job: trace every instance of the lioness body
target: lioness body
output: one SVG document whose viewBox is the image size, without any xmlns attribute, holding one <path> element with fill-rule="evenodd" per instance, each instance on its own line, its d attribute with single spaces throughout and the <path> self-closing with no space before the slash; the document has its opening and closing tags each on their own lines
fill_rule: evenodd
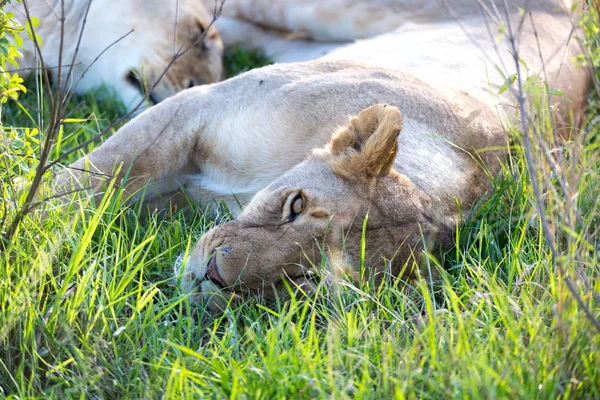
<svg viewBox="0 0 600 400">
<path fill-rule="evenodd" d="M 224 17 L 215 22 L 227 46 L 238 44 L 261 50 L 278 62 L 297 62 L 321 58 L 329 60 L 353 60 L 409 73 L 436 87 L 450 87 L 467 93 L 495 109 L 499 106 L 501 115 L 512 115 L 514 108 L 507 96 L 498 96 L 499 89 L 517 72 L 511 44 L 505 37 L 507 27 L 504 6 L 475 0 L 433 0 L 424 2 L 407 0 L 339 0 L 323 2 L 318 0 L 283 1 L 274 6 L 268 0 L 239 0 L 224 5 Z M 554 99 L 554 105 L 565 123 L 572 118 L 571 111 L 575 112 L 573 124 L 580 123 L 589 87 L 589 71 L 571 61 L 583 51 L 573 36 L 576 32 L 576 17 L 560 10 L 571 8 L 571 2 L 558 0 L 507 1 L 523 76 L 536 75 L 547 82 L 549 87 L 565 91 L 565 96 Z M 262 19 L 270 23 L 258 25 L 248 23 Z M 274 26 L 284 31 L 264 29 L 263 25 Z M 289 32 L 302 32 L 300 39 Z"/>
<path fill-rule="evenodd" d="M 194 200 L 225 200 L 238 219 L 215 229 L 205 235 L 186 261 L 184 281 L 188 290 L 196 287 L 205 292 L 229 286 L 236 293 L 252 292 L 268 295 L 283 291 L 282 279 L 290 279 L 299 284 L 311 282 L 305 277 L 306 265 L 319 265 L 323 252 L 336 264 L 358 268 L 362 219 L 368 213 L 366 266 L 380 272 L 390 264 L 392 273 L 399 274 L 408 258 L 419 252 L 424 239 L 436 234 L 441 243 L 449 243 L 459 216 L 458 202 L 464 214 L 490 186 L 484 171 L 496 172 L 499 164 L 497 149 L 507 144 L 500 119 L 514 113 L 500 111 L 495 105 L 510 98 L 486 97 L 485 86 L 498 87 L 504 82 L 473 62 L 489 59 L 477 55 L 477 42 L 485 53 L 494 54 L 497 45 L 478 36 L 473 44 L 461 36 L 462 28 L 443 22 L 436 34 L 434 23 L 400 31 L 333 51 L 322 60 L 303 63 L 280 64 L 252 71 L 222 83 L 195 88 L 178 94 L 131 121 L 96 150 L 73 165 L 75 171 L 90 167 L 92 171 L 109 174 L 122 162 L 119 176 L 130 175 L 126 188 L 131 194 L 151 182 L 146 195 L 172 196 L 182 187 Z M 571 31 L 568 15 L 555 10 L 558 2 L 534 2 L 536 12 L 531 17 L 542 20 L 547 37 L 536 39 L 532 25 L 520 39 L 521 58 L 532 61 L 555 46 L 564 56 L 545 58 L 544 73 L 569 94 L 576 111 L 583 104 L 588 78 L 586 72 L 561 63 L 577 51 L 567 40 Z M 487 20 L 474 15 L 478 6 L 463 15 L 464 24 L 482 34 Z M 367 59 L 393 68 L 383 68 L 338 58 Z M 508 11 L 514 26 L 523 18 L 518 11 Z M 93 174 L 84 176 L 98 187 L 100 181 Z M 238 202 L 249 205 L 240 213 Z M 348 116 L 361 112 L 358 117 L 348 122 Z"/>
<path fill-rule="evenodd" d="M 84 167 L 87 161 L 103 172 L 111 171 L 115 163 L 134 164 L 131 176 L 153 176 L 154 189 L 161 194 L 176 192 L 182 186 L 196 200 L 224 199 L 235 216 L 241 211 L 238 202 L 244 204 L 258 191 L 304 159 L 311 150 L 327 143 L 336 127 L 346 124 L 348 117 L 373 104 L 380 102 L 395 105 L 403 110 L 404 126 L 399 148 L 398 170 L 405 173 L 430 195 L 450 200 L 455 196 L 471 200 L 467 186 L 472 186 L 471 174 L 481 171 L 472 157 L 462 150 L 506 145 L 499 118 L 494 113 L 467 95 L 448 89 L 438 90 L 405 73 L 352 62 L 319 62 L 279 64 L 252 71 L 221 83 L 188 90 L 157 106 L 157 112 L 143 114 L 133 120 L 96 150 L 76 163 L 75 167 Z M 131 193 L 145 185 L 147 181 L 132 181 L 128 187 Z M 152 160 L 152 164 L 143 163 L 143 171 L 136 168 L 138 159 Z M 144 195 L 148 198 L 154 194 L 151 188 Z M 437 162 L 423 163 L 424 158 Z M 167 114 L 170 120 L 162 119 Z"/>
</svg>

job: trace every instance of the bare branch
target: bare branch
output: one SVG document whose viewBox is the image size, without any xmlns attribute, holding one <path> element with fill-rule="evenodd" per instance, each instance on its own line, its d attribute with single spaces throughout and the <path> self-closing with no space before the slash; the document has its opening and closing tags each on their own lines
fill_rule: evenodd
<svg viewBox="0 0 600 400">
<path fill-rule="evenodd" d="M 93 188 L 93 186 L 90 186 L 86 187 L 69 190 L 69 191 L 62 192 L 46 197 L 41 200 L 31 203 L 28 206 L 29 211 L 33 210 L 39 206 L 53 199 L 57 199 L 63 197 L 73 194 L 77 193 L 84 192 Z"/>
<path fill-rule="evenodd" d="M 91 5 L 93 0 L 89 0 L 85 11 L 81 28 L 79 32 L 77 42 L 73 56 L 68 70 L 67 77 L 70 78 L 73 70 L 73 67 L 76 63 L 77 56 L 79 52 L 81 42 L 87 22 L 87 19 Z M 65 103 L 64 101 L 65 107 L 70 99 L 70 96 Z M 94 64 L 96 60 L 92 61 L 92 65 Z M 61 42 L 65 38 L 61 37 Z M 73 92 L 77 85 L 77 84 L 73 88 Z M 90 67 L 88 65 L 88 70 Z M 113 45 L 111 44 L 109 47 Z M 87 68 L 86 71 L 87 73 Z"/>
<path fill-rule="evenodd" d="M 173 47 L 173 52 L 176 53 L 177 45 L 177 33 L 178 29 L 179 9 L 179 0 L 176 0 L 176 11 L 174 28 Z"/>
<path fill-rule="evenodd" d="M 16 73 L 20 72 L 35 71 L 40 71 L 43 69 L 40 67 L 26 67 L 24 68 L 12 69 L 11 71 Z M 60 67 L 58 66 L 45 66 L 45 69 L 54 70 L 52 69 L 57 69 Z M 69 66 L 73 64 L 71 64 L 66 64 L 62 66 Z M 81 65 L 81 63 L 76 63 L 75 66 L 77 65 Z"/>
<path fill-rule="evenodd" d="M 37 38 L 30 13 L 29 9 L 28 0 L 23 0 L 23 4 L 26 15 L 26 21 L 30 26 L 33 38 L 35 49 L 36 57 L 39 57 L 40 61 L 40 69 L 43 73 L 44 81 L 48 95 L 51 96 L 50 80 L 48 75 L 48 71 L 45 67 L 45 62 Z M 50 102 L 52 102 L 52 98 L 50 96 Z"/>
</svg>

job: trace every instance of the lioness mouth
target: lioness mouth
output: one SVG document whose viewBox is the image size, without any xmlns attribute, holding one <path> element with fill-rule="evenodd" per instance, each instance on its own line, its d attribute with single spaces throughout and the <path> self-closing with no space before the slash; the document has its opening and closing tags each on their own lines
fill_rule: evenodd
<svg viewBox="0 0 600 400">
<path fill-rule="evenodd" d="M 143 78 L 141 74 L 135 70 L 131 70 L 126 77 L 127 82 L 138 90 L 143 97 L 147 96 L 149 101 L 151 105 L 156 105 L 162 100 L 158 96 L 151 92 L 149 94 L 148 91 L 147 84 L 143 83 Z"/>
<path fill-rule="evenodd" d="M 221 289 L 227 286 L 223 279 L 220 275 L 218 269 L 216 257 L 213 251 L 208 262 L 207 270 L 204 276 L 201 281 L 203 280 L 207 280 L 211 282 L 217 286 Z"/>
</svg>

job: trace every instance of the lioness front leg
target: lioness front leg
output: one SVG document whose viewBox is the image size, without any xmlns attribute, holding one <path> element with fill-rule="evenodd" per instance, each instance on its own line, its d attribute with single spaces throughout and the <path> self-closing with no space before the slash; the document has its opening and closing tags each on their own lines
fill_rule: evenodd
<svg viewBox="0 0 600 400">
<path fill-rule="evenodd" d="M 198 127 L 183 106 L 186 96 L 182 95 L 153 107 L 151 112 L 144 112 L 125 125 L 104 143 L 89 154 L 81 158 L 60 172 L 55 182 L 55 191 L 68 191 L 78 187 L 96 196 L 100 195 L 103 184 L 115 176 L 119 184 L 123 178 L 127 177 L 125 188 L 126 194 L 133 195 L 146 185 L 152 184 L 152 190 L 147 193 L 150 197 L 167 195 L 176 191 L 180 185 L 181 175 L 191 167 L 191 156 L 197 149 Z"/>
</svg>

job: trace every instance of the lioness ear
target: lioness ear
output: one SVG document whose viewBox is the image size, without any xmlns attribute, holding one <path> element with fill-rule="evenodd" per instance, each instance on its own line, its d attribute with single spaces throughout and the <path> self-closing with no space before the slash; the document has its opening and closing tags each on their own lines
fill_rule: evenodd
<svg viewBox="0 0 600 400">
<path fill-rule="evenodd" d="M 397 139 L 402 129 L 402 114 L 397 107 L 381 104 L 377 104 L 361 111 L 358 116 L 350 119 L 348 126 L 337 131 L 328 145 L 332 156 L 330 163 L 335 173 L 349 179 L 358 177 L 375 178 L 389 174 L 397 153 Z"/>
</svg>

